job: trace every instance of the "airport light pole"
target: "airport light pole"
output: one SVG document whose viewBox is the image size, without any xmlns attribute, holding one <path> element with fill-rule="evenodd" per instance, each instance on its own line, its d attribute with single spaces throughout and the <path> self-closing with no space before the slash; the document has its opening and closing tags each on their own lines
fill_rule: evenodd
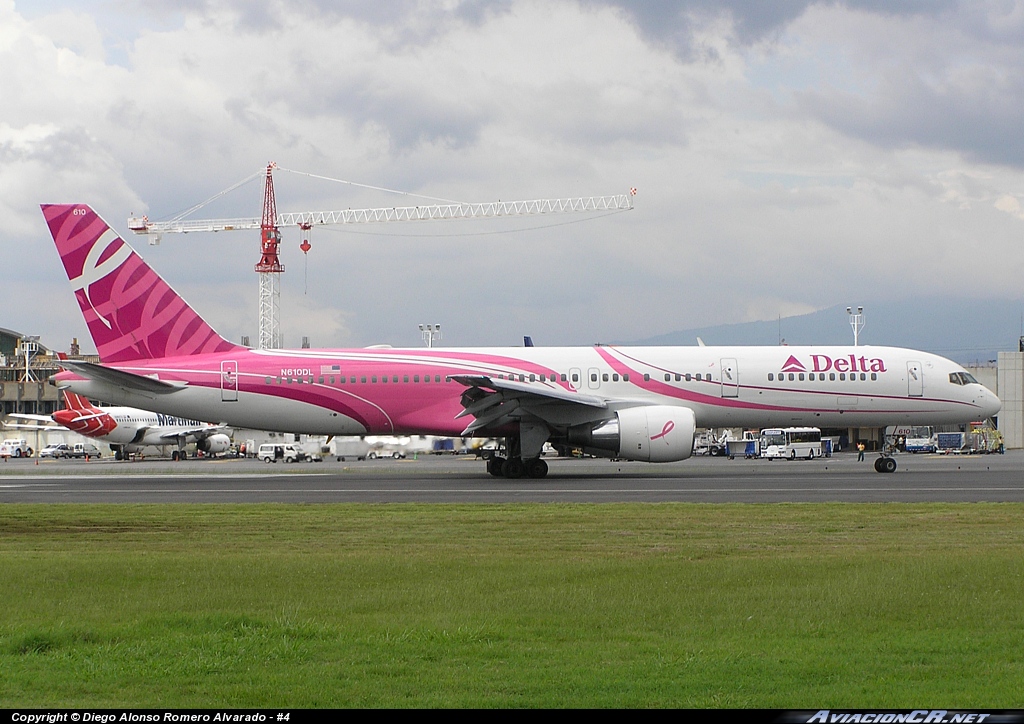
<svg viewBox="0 0 1024 724">
<path fill-rule="evenodd" d="M 864 327 L 863 314 L 863 306 L 857 306 L 855 314 L 852 307 L 847 307 L 846 311 L 850 317 L 850 322 L 854 335 L 854 346 L 859 346 L 859 332 Z"/>
<path fill-rule="evenodd" d="M 421 335 L 428 348 L 432 348 L 434 340 L 440 340 L 442 336 L 440 324 L 419 324 Z"/>
</svg>

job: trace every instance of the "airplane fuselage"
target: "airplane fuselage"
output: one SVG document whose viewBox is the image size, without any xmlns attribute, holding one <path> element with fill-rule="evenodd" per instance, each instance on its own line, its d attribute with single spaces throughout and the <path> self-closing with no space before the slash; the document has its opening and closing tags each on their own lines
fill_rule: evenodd
<svg viewBox="0 0 1024 724">
<path fill-rule="evenodd" d="M 533 389 L 604 399 L 609 410 L 647 404 L 692 408 L 697 426 L 756 428 L 801 425 L 832 427 L 960 423 L 997 414 L 1000 401 L 984 387 L 963 377 L 963 368 L 947 359 L 919 351 L 888 347 L 635 347 L 599 346 L 576 348 L 381 349 L 259 351 L 238 349 L 229 352 L 120 363 L 112 367 L 179 385 L 172 392 L 143 392 L 64 372 L 63 383 L 82 395 L 187 418 L 217 420 L 233 426 L 314 434 L 347 435 L 386 433 L 460 435 L 466 427 L 460 396 L 466 387 L 451 377 L 467 374 L 517 382 Z M 582 405 L 570 407 L 557 422 L 569 426 L 596 420 L 604 413 Z"/>
</svg>

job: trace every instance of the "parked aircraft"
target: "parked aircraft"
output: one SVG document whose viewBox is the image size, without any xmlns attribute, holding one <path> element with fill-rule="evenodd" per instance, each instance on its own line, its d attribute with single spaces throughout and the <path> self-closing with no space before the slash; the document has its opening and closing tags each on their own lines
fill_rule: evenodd
<svg viewBox="0 0 1024 724">
<path fill-rule="evenodd" d="M 959 423 L 991 417 L 1000 409 L 999 399 L 954 362 L 925 352 L 889 347 L 521 347 L 517 348 L 253 350 L 223 339 L 86 204 L 42 205 L 42 211 L 103 364 L 67 361 L 70 370 L 57 376 L 58 383 L 84 395 L 183 417 L 218 420 L 239 427 L 327 435 L 406 434 L 505 437 L 507 457 L 495 456 L 487 464 L 492 476 L 543 478 L 548 467 L 540 457 L 544 442 L 578 447 L 589 453 L 632 460 L 666 462 L 690 457 L 697 426 L 759 428 L 801 425 L 855 427 Z M 879 470 L 895 470 L 895 460 L 883 457 Z"/>
<path fill-rule="evenodd" d="M 163 447 L 174 446 L 171 456 L 173 460 L 186 459 L 186 443 L 195 442 L 198 450 L 212 454 L 226 451 L 231 445 L 230 437 L 224 433 L 225 427 L 129 407 L 97 407 L 80 395 L 63 389 L 65 408 L 57 411 L 52 416 L 12 414 L 11 417 L 41 421 L 53 421 L 60 427 L 109 444 L 117 460 L 148 447 Z"/>
</svg>

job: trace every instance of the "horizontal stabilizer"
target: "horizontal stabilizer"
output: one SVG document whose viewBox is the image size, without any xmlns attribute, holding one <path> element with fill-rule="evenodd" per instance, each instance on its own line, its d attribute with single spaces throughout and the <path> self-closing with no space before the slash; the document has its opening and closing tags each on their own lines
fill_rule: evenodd
<svg viewBox="0 0 1024 724">
<path fill-rule="evenodd" d="M 87 379 L 91 379 L 131 390 L 156 394 L 167 394 L 175 392 L 183 388 L 186 383 L 162 381 L 158 379 L 88 362 L 73 360 L 64 360 L 61 364 Z"/>
</svg>

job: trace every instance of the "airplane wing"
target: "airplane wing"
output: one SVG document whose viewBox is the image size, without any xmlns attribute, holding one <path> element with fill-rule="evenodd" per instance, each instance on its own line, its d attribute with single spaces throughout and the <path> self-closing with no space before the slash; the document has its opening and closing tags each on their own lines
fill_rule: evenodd
<svg viewBox="0 0 1024 724">
<path fill-rule="evenodd" d="M 197 440 L 201 440 L 216 434 L 224 432 L 227 428 L 227 425 L 218 425 L 200 426 L 192 428 L 179 428 L 163 433 L 158 437 L 162 440 L 166 440 L 169 443 L 183 437 L 187 438 L 192 437 Z"/>
<path fill-rule="evenodd" d="M 467 387 L 460 401 L 464 409 L 455 417 L 474 416 L 474 420 L 464 430 L 463 435 L 470 435 L 489 428 L 498 428 L 513 421 L 532 418 L 538 419 L 554 427 L 559 427 L 603 419 L 611 416 L 608 401 L 603 398 L 562 389 L 482 376 L 457 375 L 448 378 Z"/>
<path fill-rule="evenodd" d="M 132 390 L 157 394 L 166 394 L 176 392 L 184 387 L 186 383 L 163 381 L 150 376 L 141 375 L 93 363 L 77 360 L 62 360 L 61 365 L 70 368 L 84 377 Z"/>
</svg>

